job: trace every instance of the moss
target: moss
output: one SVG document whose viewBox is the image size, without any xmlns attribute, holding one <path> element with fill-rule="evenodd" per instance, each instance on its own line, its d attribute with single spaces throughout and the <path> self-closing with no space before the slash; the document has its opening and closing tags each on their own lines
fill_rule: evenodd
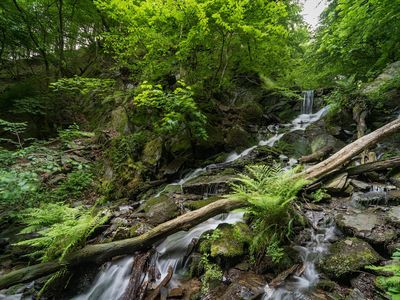
<svg viewBox="0 0 400 300">
<path fill-rule="evenodd" d="M 242 119 L 249 123 L 260 122 L 263 116 L 263 109 L 261 105 L 255 101 L 247 101 L 241 105 L 240 110 L 240 115 Z"/>
<path fill-rule="evenodd" d="M 208 199 L 196 200 L 186 201 L 184 204 L 184 206 L 188 208 L 188 209 L 195 210 L 203 207 L 209 204 L 221 199 L 219 196 L 214 196 L 210 197 L 206 198 Z"/>
<path fill-rule="evenodd" d="M 227 134 L 225 140 L 226 143 L 229 148 L 234 149 L 240 147 L 245 147 L 249 146 L 252 142 L 252 139 L 251 139 L 249 134 L 241 127 L 237 125 L 234 126 L 228 129 Z"/>
<path fill-rule="evenodd" d="M 144 202 L 141 208 L 143 210 L 147 213 L 149 212 L 152 207 L 165 201 L 168 201 L 169 199 L 169 197 L 165 195 L 161 195 L 158 197 L 154 197 L 150 198 Z"/>
<path fill-rule="evenodd" d="M 248 226 L 244 223 L 238 223 L 234 225 L 230 224 L 223 224 L 219 225 L 217 229 L 211 234 L 207 234 L 200 244 L 199 248 L 201 253 L 209 253 L 211 257 L 236 257 L 241 256 L 245 254 L 245 245 L 250 243 L 252 234 Z"/>
<path fill-rule="evenodd" d="M 329 255 L 324 258 L 320 264 L 322 271 L 332 278 L 340 278 L 346 275 L 357 271 L 367 265 L 373 264 L 379 261 L 381 258 L 369 244 L 357 238 L 347 238 L 347 239 L 336 242 L 331 247 Z"/>
<path fill-rule="evenodd" d="M 152 140 L 145 144 L 142 154 L 142 161 L 146 164 L 152 166 L 158 163 L 159 160 L 161 159 L 163 144 L 162 140 L 159 138 L 157 138 Z"/>
</svg>

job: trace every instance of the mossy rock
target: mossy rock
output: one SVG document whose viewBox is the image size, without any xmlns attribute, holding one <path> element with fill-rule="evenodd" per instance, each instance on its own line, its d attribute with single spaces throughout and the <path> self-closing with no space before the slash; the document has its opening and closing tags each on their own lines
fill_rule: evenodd
<svg viewBox="0 0 400 300">
<path fill-rule="evenodd" d="M 152 166 L 156 165 L 158 163 L 162 156 L 163 143 L 161 139 L 160 138 L 156 138 L 146 143 L 143 150 L 142 155 L 142 162 L 146 164 Z"/>
<path fill-rule="evenodd" d="M 119 106 L 111 112 L 111 118 L 110 125 L 113 130 L 120 134 L 126 134 L 130 132 L 129 125 L 129 121 L 128 116 L 124 107 L 120 106 Z"/>
<path fill-rule="evenodd" d="M 247 101 L 240 106 L 240 115 L 245 122 L 246 120 L 246 123 L 250 123 L 252 124 L 257 123 L 261 121 L 263 116 L 263 109 L 261 105 L 255 101 Z"/>
<path fill-rule="evenodd" d="M 245 147 L 249 146 L 252 142 L 252 140 L 248 132 L 245 131 L 241 126 L 237 125 L 235 125 L 227 130 L 225 141 L 227 149 L 233 149 L 241 147 Z"/>
<path fill-rule="evenodd" d="M 152 225 L 157 225 L 167 221 L 179 215 L 179 208 L 175 202 L 166 195 L 162 195 L 159 197 L 154 197 L 149 199 L 143 204 L 141 208 L 145 211 L 149 219 L 148 222 Z"/>
<path fill-rule="evenodd" d="M 200 243 L 200 251 L 203 253 L 209 253 L 211 257 L 223 257 L 228 258 L 237 257 L 241 256 L 245 254 L 245 245 L 251 242 L 252 233 L 249 227 L 244 223 L 240 222 L 234 225 L 230 224 L 222 224 L 218 226 L 216 230 L 215 230 L 210 234 L 205 235 Z"/>
<path fill-rule="evenodd" d="M 201 208 L 209 204 L 221 199 L 221 197 L 217 196 L 212 196 L 205 199 L 197 200 L 192 200 L 186 201 L 184 202 L 184 206 L 189 209 L 194 210 Z"/>
<path fill-rule="evenodd" d="M 345 276 L 358 271 L 368 265 L 374 264 L 381 260 L 380 255 L 367 243 L 357 238 L 347 238 L 333 244 L 330 249 L 330 253 L 320 262 L 319 266 L 323 273 L 324 273 L 333 279 L 337 279 L 345 277 Z"/>
</svg>

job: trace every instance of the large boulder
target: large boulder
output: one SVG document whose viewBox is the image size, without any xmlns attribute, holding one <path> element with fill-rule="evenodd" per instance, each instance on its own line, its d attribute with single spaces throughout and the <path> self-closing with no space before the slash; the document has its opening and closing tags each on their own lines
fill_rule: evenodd
<svg viewBox="0 0 400 300">
<path fill-rule="evenodd" d="M 116 108 L 111 112 L 111 117 L 110 126 L 113 131 L 120 135 L 124 134 L 128 134 L 130 131 L 129 124 L 129 120 L 128 116 L 124 107 L 120 106 Z"/>
<path fill-rule="evenodd" d="M 338 227 L 346 233 L 365 240 L 373 244 L 387 244 L 396 238 L 398 234 L 396 228 L 389 224 L 388 223 L 385 218 L 385 214 L 372 209 L 369 209 L 364 211 L 352 210 L 348 210 L 347 214 L 338 214 L 335 219 Z"/>
<path fill-rule="evenodd" d="M 258 299 L 264 292 L 265 281 L 263 277 L 259 275 L 252 272 L 245 272 L 233 269 L 228 272 L 228 279 L 232 282 L 229 286 L 225 292 L 219 299 L 226 300 L 231 300 L 252 299 Z"/>
<path fill-rule="evenodd" d="M 172 199 L 165 195 L 160 196 L 151 198 L 145 201 L 140 210 L 144 210 L 148 218 L 148 222 L 152 225 L 157 225 L 165 222 L 179 215 L 179 208 L 177 204 Z"/>
<path fill-rule="evenodd" d="M 147 165 L 151 166 L 155 166 L 160 160 L 162 156 L 162 152 L 163 146 L 162 140 L 160 138 L 156 138 L 146 143 L 143 150 L 142 157 L 142 161 Z"/>
<path fill-rule="evenodd" d="M 381 260 L 381 258 L 377 252 L 367 243 L 357 238 L 347 238 L 334 243 L 330 248 L 330 253 L 320 262 L 319 267 L 323 273 L 334 279 L 342 278 L 349 274 L 354 273 L 360 270 L 364 267 L 368 265 L 374 264 Z"/>
<path fill-rule="evenodd" d="M 225 138 L 226 148 L 229 149 L 235 149 L 241 147 L 246 147 L 250 145 L 252 141 L 252 140 L 248 132 L 246 132 L 241 126 L 237 125 L 236 125 L 227 130 L 226 136 Z"/>
</svg>

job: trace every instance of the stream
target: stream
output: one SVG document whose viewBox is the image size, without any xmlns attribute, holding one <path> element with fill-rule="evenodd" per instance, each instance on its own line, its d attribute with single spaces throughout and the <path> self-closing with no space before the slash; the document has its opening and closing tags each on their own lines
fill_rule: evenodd
<svg viewBox="0 0 400 300">
<path fill-rule="evenodd" d="M 274 288 L 265 285 L 264 300 L 275 299 L 312 299 L 306 294 L 318 282 L 318 274 L 315 268 L 315 263 L 326 251 L 330 241 L 335 235 L 335 227 L 325 222 L 325 218 L 316 213 L 308 216 L 313 226 L 310 230 L 311 239 L 306 245 L 297 247 L 304 264 L 304 270 L 301 276 L 291 278 L 281 286 Z M 170 266 L 174 269 L 173 276 L 168 287 L 177 287 L 186 270 L 186 263 L 188 259 L 190 246 L 194 241 L 198 240 L 203 233 L 216 228 L 223 223 L 234 224 L 243 220 L 243 213 L 233 212 L 211 218 L 188 231 L 181 231 L 169 236 L 163 241 L 155 245 L 156 252 L 153 258 L 158 276 L 154 285 L 157 286 L 166 275 Z M 75 300 L 98 300 L 121 299 L 128 285 L 132 266 L 134 261 L 134 257 L 125 257 L 105 264 L 94 280 L 90 288 L 84 293 L 73 298 Z M 305 91 L 301 114 L 288 124 L 273 125 L 273 136 L 265 140 L 261 140 L 255 145 L 239 153 L 235 152 L 230 153 L 223 164 L 231 163 L 248 155 L 259 146 L 268 146 L 272 147 L 287 133 L 299 130 L 304 130 L 311 124 L 317 121 L 327 113 L 329 107 L 324 107 L 316 113 L 312 113 L 314 91 Z M 182 186 L 187 182 L 205 173 L 213 165 L 196 169 L 185 176 L 180 180 L 171 184 Z M 4 297 L 0 294 L 0 300 L 21 300 L 22 295 L 8 296 Z M 292 158 L 289 162 L 288 168 L 297 163 L 297 160 Z M 159 192 L 156 197 L 163 193 L 165 189 Z"/>
</svg>

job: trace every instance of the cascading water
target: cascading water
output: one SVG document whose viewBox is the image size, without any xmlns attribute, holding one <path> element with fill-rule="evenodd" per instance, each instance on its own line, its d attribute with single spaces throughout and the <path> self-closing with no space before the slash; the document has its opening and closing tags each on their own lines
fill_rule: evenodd
<svg viewBox="0 0 400 300">
<path fill-rule="evenodd" d="M 168 237 L 160 244 L 156 248 L 156 267 L 159 273 L 159 277 L 156 282 L 157 286 L 168 273 L 169 266 L 173 268 L 173 276 L 169 284 L 173 287 L 177 286 L 181 277 L 180 271 L 184 271 L 184 269 L 188 254 L 187 252 L 190 245 L 193 241 L 198 239 L 205 232 L 216 229 L 221 224 L 234 224 L 243 220 L 243 213 L 239 212 L 233 212 L 228 214 L 224 214 L 211 218 L 204 222 L 196 226 L 189 231 L 182 231 L 174 234 Z"/>
<path fill-rule="evenodd" d="M 301 110 L 301 114 L 312 114 L 314 98 L 314 92 L 313 90 L 309 90 L 304 92 L 304 98 Z"/>
<path fill-rule="evenodd" d="M 319 279 L 319 275 L 316 269 L 316 264 L 328 250 L 330 243 L 336 239 L 338 231 L 330 218 L 327 218 L 322 211 L 309 211 L 305 214 L 311 222 L 313 228 L 307 229 L 310 233 L 310 240 L 303 246 L 296 246 L 303 263 L 303 273 L 299 276 L 293 276 L 285 281 L 281 286 L 273 288 L 267 284 L 265 287 L 265 293 L 262 300 L 310 300 L 314 299 L 312 292 Z"/>
<path fill-rule="evenodd" d="M 121 299 L 123 296 L 128 286 L 129 281 L 133 262 L 134 258 L 130 257 L 126 257 L 113 262 L 109 262 L 103 265 L 103 270 L 98 274 L 93 283 L 90 289 L 85 293 L 73 298 L 73 300 L 100 300 Z"/>
<path fill-rule="evenodd" d="M 241 221 L 243 217 L 243 213 L 232 213 L 221 215 L 210 219 L 198 225 L 187 232 L 183 231 L 171 235 L 156 247 L 155 264 L 159 274 L 156 285 L 167 275 L 169 266 L 173 268 L 173 276 L 169 284 L 172 287 L 178 284 L 187 261 L 188 249 L 193 240 L 198 239 L 204 232 L 215 229 L 219 224 L 226 223 L 233 224 Z M 305 270 L 302 276 L 295 278 L 289 289 L 289 283 L 284 287 L 280 287 L 276 289 L 270 289 L 267 285 L 264 299 L 302 299 L 295 297 L 293 293 L 301 293 L 302 290 L 308 289 L 316 283 L 318 276 L 315 270 L 315 260 L 310 259 L 316 254 L 323 253 L 326 249 L 326 243 L 330 239 L 334 227 L 322 227 L 319 232 L 313 232 L 311 242 L 305 247 L 300 247 L 302 256 L 305 266 Z M 88 292 L 73 299 L 76 300 L 103 299 L 120 299 L 125 291 L 129 281 L 129 273 L 133 260 L 132 258 L 124 258 L 123 260 L 107 264 L 106 269 L 99 274 L 91 288 Z M 228 156 L 225 163 L 229 163 L 246 156 L 259 146 L 272 146 L 283 137 L 285 133 L 299 130 L 303 130 L 326 114 L 328 106 L 315 113 L 303 113 L 293 120 L 292 123 L 285 126 L 285 131 L 280 133 L 276 131 L 274 136 L 266 140 L 262 140 L 256 145 L 249 148 L 238 154 L 235 152 Z M 177 182 L 172 184 L 181 186 L 190 180 L 195 178 L 206 172 L 212 165 L 196 169 Z M 308 101 L 308 105 L 302 104 L 307 107 L 306 112 L 312 112 L 312 99 L 305 97 L 305 102 Z M 312 90 L 305 93 L 313 96 Z M 160 196 L 163 190 L 155 196 Z"/>
</svg>

